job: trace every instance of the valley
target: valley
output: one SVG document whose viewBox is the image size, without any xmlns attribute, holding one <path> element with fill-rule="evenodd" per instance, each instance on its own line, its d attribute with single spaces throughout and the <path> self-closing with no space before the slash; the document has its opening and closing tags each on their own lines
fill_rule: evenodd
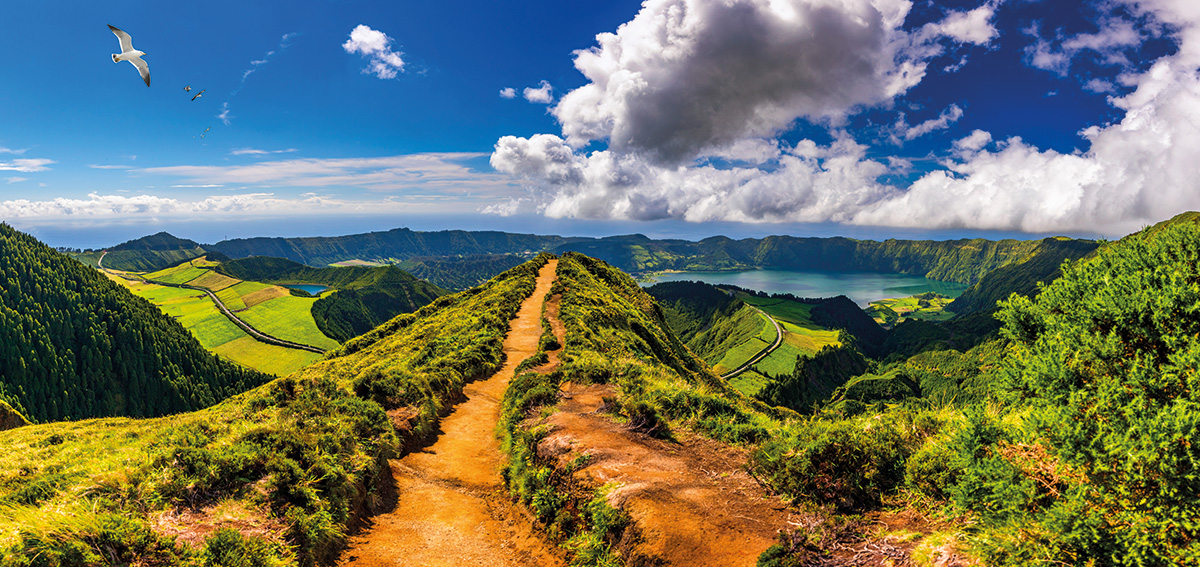
<svg viewBox="0 0 1200 567">
<path fill-rule="evenodd" d="M 118 393 L 123 405 L 62 422 L 30 385 L 4 374 L 3 401 L 34 418 L 0 434 L 0 547 L 12 556 L 93 562 L 112 552 L 129 562 L 212 565 L 219 555 L 258 565 L 385 565 L 399 558 L 422 564 L 597 565 L 1016 564 L 1041 548 L 1009 538 L 1011 525 L 1046 526 L 1063 506 L 1098 506 L 1127 521 L 1159 522 L 1163 515 L 1134 513 L 1119 500 L 1131 478 L 1090 475 L 1098 455 L 1022 424 L 1033 417 L 1054 422 L 1063 434 L 1093 436 L 1114 447 L 1191 395 L 1151 369 L 1191 365 L 1188 353 L 1153 341 L 1128 344 L 1144 369 L 1124 376 L 1172 394 L 1139 403 L 1152 417 L 1127 416 L 1120 432 L 1077 417 L 1088 408 L 1063 401 L 1084 394 L 1095 404 L 1117 404 L 1105 388 L 1064 384 L 1056 368 L 1064 347 L 1087 359 L 1096 385 L 1125 369 L 1104 338 L 1064 314 L 1063 305 L 1105 305 L 1091 315 L 1179 345 L 1194 336 L 1190 317 L 1147 320 L 1139 314 L 1163 312 L 1156 300 L 1189 306 L 1188 287 L 1153 278 L 1193 278 L 1200 227 L 1187 218 L 1103 246 L 1084 259 L 1053 263 L 1059 244 L 1040 242 L 1041 252 L 986 272 L 957 299 L 932 294 L 876 300 L 867 312 L 847 296 L 818 298 L 691 281 L 663 282 L 647 287 L 608 262 L 577 252 L 542 253 L 466 291 L 446 294 L 392 266 L 313 267 L 277 258 L 230 259 L 211 253 L 145 272 L 115 271 L 104 254 L 68 259 L 15 232 L 7 236 L 10 260 L 43 259 L 5 267 L 10 281 L 44 294 L 53 281 L 43 263 L 132 306 L 107 313 L 153 308 L 138 317 L 177 334 L 171 350 L 148 358 L 131 349 L 119 361 L 163 360 L 175 392 L 200 392 L 199 404 L 140 415 L 161 393 L 100 383 L 66 390 Z M 423 293 L 429 301 L 338 342 L 322 331 L 343 312 L 369 318 L 377 305 Z M 300 344 L 321 345 L 322 354 L 261 343 L 223 314 L 212 297 L 256 330 Z M 1115 541 L 1112 548 L 1175 557 L 1181 546 L 1168 531 L 1150 549 L 1135 541 Z M 241 382 L 170 368 L 185 351 Z M 207 353 L 231 353 L 283 378 L 238 369 Z M 1086 550 L 1088 533 L 1059 531 L 1054 544 Z M 989 510 L 1021 487 L 1032 487 L 1020 509 Z M 1155 452 L 1170 479 L 1187 461 Z M 317 305 L 341 295 L 356 298 L 324 313 Z M 328 287 L 315 298 L 285 283 Z M 267 346 L 313 359 L 272 358 Z M 1179 507 L 1168 489 L 1147 496 Z M 3 319 L 25 317 L 6 301 Z M 985 297 L 1009 297 L 988 309 Z"/>
</svg>

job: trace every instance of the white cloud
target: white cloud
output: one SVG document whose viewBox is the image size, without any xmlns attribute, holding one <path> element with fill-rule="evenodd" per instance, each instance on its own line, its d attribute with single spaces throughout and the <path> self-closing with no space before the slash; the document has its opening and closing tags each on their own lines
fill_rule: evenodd
<svg viewBox="0 0 1200 567">
<path fill-rule="evenodd" d="M 996 6 L 1000 2 L 990 2 L 977 8 L 963 12 L 952 12 L 939 22 L 928 24 L 924 27 L 925 33 L 935 36 L 942 36 L 950 38 L 960 43 L 968 43 L 978 45 L 985 45 L 1000 35 L 992 22 Z"/>
<path fill-rule="evenodd" d="M 960 106 L 955 104 L 951 104 L 936 118 L 925 121 L 910 127 L 906 126 L 903 121 L 899 124 L 903 139 L 909 141 L 934 131 L 945 129 L 962 117 L 964 113 Z"/>
<path fill-rule="evenodd" d="M 499 91 L 499 97 L 507 99 L 514 99 L 516 96 L 516 90 L 511 87 L 505 87 Z"/>
<path fill-rule="evenodd" d="M 1043 37 L 1039 26 L 1034 25 L 1024 30 L 1026 34 L 1036 39 L 1035 43 L 1025 48 L 1025 54 L 1028 64 L 1036 68 L 1052 72 L 1062 77 L 1066 77 L 1074 61 L 1082 54 L 1089 53 L 1101 64 L 1114 66 L 1127 67 L 1130 63 L 1125 51 L 1140 45 L 1144 40 L 1143 34 L 1129 20 L 1109 16 L 1101 19 L 1099 23 L 1100 29 L 1095 33 L 1064 37 L 1060 32 L 1053 38 Z"/>
<path fill-rule="evenodd" d="M 349 40 L 342 44 L 343 49 L 350 54 L 359 53 L 370 58 L 369 65 L 361 71 L 365 74 L 372 74 L 381 79 L 391 79 L 404 70 L 405 63 L 402 58 L 402 53 L 393 51 L 391 47 L 392 39 L 382 32 L 361 24 L 351 31 Z"/>
<path fill-rule="evenodd" d="M 408 198 L 389 197 L 384 199 L 356 200 L 314 193 L 307 193 L 294 197 L 281 196 L 271 192 L 259 192 L 233 195 L 206 196 L 191 200 L 151 195 L 124 196 L 92 193 L 81 199 L 61 197 L 44 201 L 21 199 L 0 201 L 0 218 L 15 219 L 85 222 L 110 222 L 115 220 L 149 217 L 159 219 L 166 217 L 183 218 L 205 218 L 218 214 L 224 218 L 243 216 L 274 216 L 285 217 L 308 214 L 339 215 L 438 213 L 461 211 L 461 204 L 451 209 L 435 196 L 419 196 Z"/>
<path fill-rule="evenodd" d="M 10 184 L 26 181 L 28 180 L 28 178 L 22 177 L 12 176 L 14 177 L 8 177 L 4 178 L 7 183 Z"/>
<path fill-rule="evenodd" d="M 553 86 L 547 81 L 541 80 L 538 88 L 526 87 L 523 91 L 523 96 L 528 102 L 543 104 L 550 104 L 553 100 Z"/>
<path fill-rule="evenodd" d="M 448 195 L 462 195 L 470 191 L 481 191 L 483 196 L 511 192 L 510 179 L 500 174 L 475 171 L 465 162 L 487 155 L 472 153 L 426 153 L 366 158 L 302 159 L 267 161 L 244 165 L 224 166 L 183 165 L 137 169 L 134 173 L 144 175 L 164 175 L 180 178 L 184 183 L 244 186 L 309 188 L 354 187 L 377 191 L 398 191 L 420 189 L 443 191 Z"/>
<path fill-rule="evenodd" d="M 0 153 L 4 153 L 18 155 L 23 155 L 28 149 L 12 149 L 4 147 L 0 147 Z"/>
<path fill-rule="evenodd" d="M 26 173 L 46 171 L 51 168 L 45 167 L 50 164 L 57 163 L 53 160 L 47 159 L 14 159 L 7 162 L 0 162 L 0 171 L 14 171 Z"/>
<path fill-rule="evenodd" d="M 230 112 L 229 103 L 224 101 L 221 111 L 215 117 L 222 121 L 225 126 L 229 126 L 233 117 Z"/>
<path fill-rule="evenodd" d="M 244 155 L 261 156 L 273 154 L 290 153 L 298 151 L 297 149 L 291 148 L 280 150 L 266 150 L 251 148 L 240 148 L 229 151 L 231 155 Z"/>
<path fill-rule="evenodd" d="M 527 199 L 519 198 L 513 198 L 508 200 L 486 206 L 479 209 L 479 213 L 504 217 L 513 216 L 519 212 L 521 203 L 527 201 Z"/>
<path fill-rule="evenodd" d="M 954 149 L 960 152 L 975 152 L 982 149 L 992 142 L 992 137 L 991 133 L 976 128 L 972 133 L 965 137 L 954 141 L 952 145 Z"/>
<path fill-rule="evenodd" d="M 115 164 L 89 164 L 87 167 L 94 169 L 109 170 L 119 170 L 132 169 L 134 166 Z"/>
</svg>

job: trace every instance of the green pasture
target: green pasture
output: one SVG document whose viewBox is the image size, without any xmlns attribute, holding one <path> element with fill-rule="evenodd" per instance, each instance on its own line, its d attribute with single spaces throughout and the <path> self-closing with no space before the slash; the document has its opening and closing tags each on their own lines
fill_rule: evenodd
<svg viewBox="0 0 1200 567">
<path fill-rule="evenodd" d="M 740 392 L 748 396 L 753 396 L 763 389 L 766 385 L 770 383 L 770 379 L 752 369 L 747 370 L 728 380 L 729 385 Z"/>
<path fill-rule="evenodd" d="M 262 343 L 247 335 L 241 337 L 211 349 L 214 353 L 244 366 L 280 376 L 285 376 L 321 358 L 321 354 Z"/>
<path fill-rule="evenodd" d="M 292 296 L 275 298 L 238 313 L 239 318 L 258 330 L 278 338 L 325 349 L 337 348 L 339 343 L 323 334 L 318 328 L 311 314 L 311 306 L 319 298 L 304 298 Z"/>
<path fill-rule="evenodd" d="M 247 308 L 243 298 L 254 292 L 271 287 L 273 287 L 267 284 L 256 282 L 243 281 L 232 286 L 226 288 L 216 293 L 217 297 L 232 311 L 239 311 Z"/>
<path fill-rule="evenodd" d="M 190 264 L 182 264 L 182 265 L 143 275 L 148 279 L 176 284 L 181 284 L 186 283 L 205 274 L 207 270 L 195 267 Z"/>
</svg>

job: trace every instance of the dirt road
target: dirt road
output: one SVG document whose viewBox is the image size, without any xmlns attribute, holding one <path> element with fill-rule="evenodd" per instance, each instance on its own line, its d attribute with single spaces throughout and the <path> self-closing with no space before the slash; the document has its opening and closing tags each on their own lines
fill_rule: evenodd
<svg viewBox="0 0 1200 567">
<path fill-rule="evenodd" d="M 463 390 L 467 399 L 440 422 L 442 434 L 433 445 L 390 462 L 397 494 L 395 509 L 372 519 L 373 524 L 362 534 L 352 538 L 340 565 L 369 567 L 399 565 L 412 566 L 534 566 L 547 567 L 563 565 L 556 547 L 544 543 L 532 528 L 533 520 L 522 508 L 511 503 L 505 494 L 499 472 L 502 458 L 494 432 L 499 414 L 499 403 L 518 363 L 535 353 L 542 329 L 540 320 L 543 301 L 553 282 L 557 261 L 550 261 L 539 273 L 536 290 L 524 301 L 504 342 L 505 366 L 488 379 L 471 383 Z"/>
</svg>

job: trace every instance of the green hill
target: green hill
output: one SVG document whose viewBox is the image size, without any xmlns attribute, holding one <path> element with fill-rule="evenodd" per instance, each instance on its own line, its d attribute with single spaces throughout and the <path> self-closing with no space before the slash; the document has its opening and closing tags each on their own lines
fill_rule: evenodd
<svg viewBox="0 0 1200 567">
<path fill-rule="evenodd" d="M 447 404 L 461 397 L 465 382 L 494 372 L 503 362 L 502 340 L 523 299 L 533 291 L 538 270 L 549 259 L 543 255 L 466 292 L 443 297 L 414 313 L 401 315 L 289 377 L 276 380 L 204 410 L 151 419 L 116 418 L 25 426 L 0 435 L 0 556 L 19 565 L 330 565 L 343 547 L 350 526 L 382 501 L 381 492 L 388 490 L 387 459 L 434 432 Z M 187 538 L 164 535 L 164 519 L 187 517 L 179 526 Z"/>
<path fill-rule="evenodd" d="M 96 271 L 57 252 L 5 224 L 0 224 L 0 355 L 0 391 L 11 404 L 33 420 L 42 421 L 107 416 L 153 416 L 204 408 L 265 381 L 268 377 L 213 357 L 176 321 Z"/>
<path fill-rule="evenodd" d="M 1048 238 L 1040 241 L 1026 256 L 986 273 L 979 281 L 944 308 L 961 316 L 996 310 L 996 303 L 1014 293 L 1026 296 L 1036 295 L 1038 282 L 1048 283 L 1059 277 L 1061 264 L 1066 260 L 1077 260 L 1092 254 L 1099 246 L 1098 242 L 1060 238 Z"/>
<path fill-rule="evenodd" d="M 190 240 L 177 238 L 166 232 L 159 232 L 142 238 L 131 240 L 108 249 L 107 253 L 103 257 L 103 267 L 125 271 L 150 272 L 159 270 L 206 255 L 206 250 L 199 244 Z"/>
<path fill-rule="evenodd" d="M 241 280 L 280 284 L 321 284 L 336 288 L 338 292 L 322 297 L 313 304 L 311 312 L 320 330 L 329 337 L 342 342 L 368 331 L 399 314 L 411 312 L 450 292 L 421 280 L 394 266 L 370 267 L 337 267 L 315 268 L 284 259 L 258 256 L 224 262 L 214 269 L 220 273 Z"/>
<path fill-rule="evenodd" d="M 541 250 L 561 254 L 573 251 L 600 259 L 628 273 L 639 274 L 664 270 L 723 270 L 765 268 L 834 271 L 867 271 L 921 275 L 934 279 L 972 284 L 996 268 L 1028 258 L 1043 241 L 966 239 L 943 241 L 886 240 L 882 242 L 844 238 L 805 238 L 785 236 L 735 240 L 720 235 L 696 242 L 681 240 L 655 240 L 639 234 L 599 238 L 546 236 L 485 231 L 451 231 L 423 232 L 400 228 L 388 231 L 335 237 L 234 239 L 205 246 L 232 257 L 273 256 L 315 266 L 356 259 L 390 262 L 431 256 L 512 255 L 526 257 Z"/>
<path fill-rule="evenodd" d="M 523 262 L 523 258 L 509 254 L 483 254 L 458 257 L 419 256 L 410 258 L 399 263 L 397 266 L 419 278 L 445 289 L 459 291 L 478 285 L 494 276 Z"/>
</svg>

